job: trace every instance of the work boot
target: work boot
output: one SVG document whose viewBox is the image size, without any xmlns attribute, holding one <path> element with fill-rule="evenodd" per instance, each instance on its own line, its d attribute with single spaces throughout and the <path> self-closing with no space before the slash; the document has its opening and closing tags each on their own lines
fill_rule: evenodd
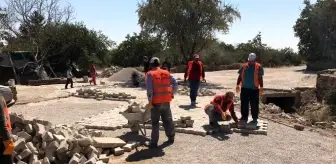
<svg viewBox="0 0 336 164">
<path fill-rule="evenodd" d="M 158 148 L 158 144 L 157 143 L 147 142 L 149 143 L 145 143 L 144 145 L 149 148 L 153 149 Z"/>
<path fill-rule="evenodd" d="M 192 101 L 191 104 L 192 107 L 196 107 L 196 102 L 194 101 Z"/>
<path fill-rule="evenodd" d="M 218 122 L 209 122 L 209 125 L 213 128 L 218 128 L 219 126 Z"/>
<path fill-rule="evenodd" d="M 250 121 L 250 124 L 258 124 L 258 119 L 252 119 L 254 120 Z"/>
<path fill-rule="evenodd" d="M 173 144 L 174 142 L 174 137 L 169 137 L 167 141 L 165 141 L 169 144 Z"/>
</svg>

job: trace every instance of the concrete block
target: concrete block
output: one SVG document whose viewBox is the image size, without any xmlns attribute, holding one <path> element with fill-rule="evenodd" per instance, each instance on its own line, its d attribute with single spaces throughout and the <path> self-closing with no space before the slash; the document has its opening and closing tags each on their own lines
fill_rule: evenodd
<svg viewBox="0 0 336 164">
<path fill-rule="evenodd" d="M 25 139 L 19 138 L 21 139 L 18 139 L 14 144 L 16 153 L 17 152 L 18 152 L 26 147 L 26 144 Z"/>
<path fill-rule="evenodd" d="M 62 140 L 59 146 L 56 151 L 58 152 L 56 153 L 62 153 L 68 151 L 69 146 L 67 142 L 68 141 L 63 140 L 63 142 Z"/>
<path fill-rule="evenodd" d="M 17 135 L 18 137 L 23 138 L 24 138 L 26 142 L 32 141 L 32 136 L 26 132 L 22 131 L 20 132 L 18 132 Z"/>
<path fill-rule="evenodd" d="M 18 140 L 20 138 L 16 135 L 12 135 L 13 140 L 14 142 Z"/>
<path fill-rule="evenodd" d="M 48 131 L 46 131 L 46 132 L 42 134 L 42 141 L 45 142 L 49 142 L 53 141 L 54 138 L 52 133 Z"/>
<path fill-rule="evenodd" d="M 81 156 L 80 161 L 79 163 L 82 164 L 86 163 L 88 160 L 85 156 Z"/>
<path fill-rule="evenodd" d="M 131 152 L 134 146 L 133 144 L 127 144 L 123 146 L 122 149 L 126 152 Z"/>
<path fill-rule="evenodd" d="M 96 154 L 99 154 L 99 152 L 94 146 L 90 145 L 88 148 L 90 153 L 91 152 L 92 152 Z"/>
<path fill-rule="evenodd" d="M 65 163 L 69 162 L 69 158 L 67 154 L 67 152 L 58 153 L 57 151 L 56 155 L 59 162 Z"/>
<path fill-rule="evenodd" d="M 98 148 L 112 148 L 121 147 L 127 144 L 122 140 L 120 138 L 104 137 L 93 137 L 93 146 L 97 147 Z"/>
<path fill-rule="evenodd" d="M 27 163 L 22 161 L 18 161 L 17 164 L 27 164 Z"/>
<path fill-rule="evenodd" d="M 17 133 L 22 131 L 22 129 L 18 127 L 17 127 L 12 130 L 12 134 L 15 134 L 16 136 Z"/>
<path fill-rule="evenodd" d="M 89 152 L 87 156 L 88 158 L 89 159 L 94 158 L 98 159 L 99 155 L 93 151 L 92 151 L 90 152 Z"/>
<path fill-rule="evenodd" d="M 33 128 L 32 124 L 29 124 L 25 125 L 25 131 L 30 134 L 32 134 L 33 130 Z"/>
<path fill-rule="evenodd" d="M 38 153 L 37 149 L 33 144 L 32 142 L 28 142 L 26 145 L 30 151 L 34 154 L 37 154 Z"/>
<path fill-rule="evenodd" d="M 85 147 L 90 145 L 94 142 L 93 141 L 90 137 L 87 137 L 83 138 L 77 139 L 78 144 L 83 147 Z"/>
<path fill-rule="evenodd" d="M 76 154 L 76 153 L 80 153 L 82 150 L 82 149 L 79 145 L 75 145 L 73 149 L 71 149 L 71 153 Z"/>
<path fill-rule="evenodd" d="M 109 161 L 105 162 L 101 160 L 100 160 L 95 163 L 97 164 L 105 164 Z"/>
<path fill-rule="evenodd" d="M 111 149 L 103 149 L 102 154 L 111 154 Z"/>
<path fill-rule="evenodd" d="M 124 150 L 122 148 L 118 147 L 116 148 L 114 148 L 114 154 L 115 156 L 119 156 L 123 154 L 124 154 Z"/>
<path fill-rule="evenodd" d="M 109 156 L 106 154 L 103 154 L 99 155 L 99 160 L 105 163 L 107 163 L 109 160 Z"/>
<path fill-rule="evenodd" d="M 42 134 L 44 134 L 46 130 L 45 131 L 45 126 L 43 124 L 37 123 L 33 126 L 36 132 L 37 137 L 38 136 L 42 136 Z"/>
<path fill-rule="evenodd" d="M 195 120 L 186 120 L 185 123 L 186 123 L 186 127 L 193 127 L 194 121 Z"/>
<path fill-rule="evenodd" d="M 47 147 L 47 143 L 46 142 L 42 142 L 42 145 L 41 145 L 43 149 L 46 149 Z"/>
<path fill-rule="evenodd" d="M 57 141 L 53 141 L 51 142 L 47 145 L 47 149 L 57 150 L 58 146 L 59 148 L 59 143 Z"/>
</svg>

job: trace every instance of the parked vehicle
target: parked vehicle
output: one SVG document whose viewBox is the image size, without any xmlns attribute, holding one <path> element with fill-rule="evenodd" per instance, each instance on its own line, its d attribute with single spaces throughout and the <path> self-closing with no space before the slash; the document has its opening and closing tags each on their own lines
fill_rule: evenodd
<svg viewBox="0 0 336 164">
<path fill-rule="evenodd" d="M 2 94 L 6 101 L 7 107 L 9 107 L 15 104 L 15 100 L 13 98 L 13 94 L 11 89 L 7 86 L 0 85 L 0 93 Z"/>
</svg>

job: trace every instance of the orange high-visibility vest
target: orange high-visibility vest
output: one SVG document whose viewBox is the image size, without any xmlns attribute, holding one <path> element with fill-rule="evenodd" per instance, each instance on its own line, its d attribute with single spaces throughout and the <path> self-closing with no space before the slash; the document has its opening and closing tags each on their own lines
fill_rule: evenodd
<svg viewBox="0 0 336 164">
<path fill-rule="evenodd" d="M 255 87 L 259 88 L 260 85 L 259 80 L 259 70 L 261 66 L 260 64 L 256 62 L 254 65 L 255 65 L 254 76 L 254 83 Z M 241 78 L 240 86 L 242 86 L 243 85 L 245 70 L 248 66 L 248 63 L 244 63 L 242 67 Z"/>
<path fill-rule="evenodd" d="M 189 78 L 189 76 L 192 69 L 193 63 L 193 61 L 189 61 L 188 63 L 187 78 L 188 80 Z M 203 80 L 202 74 L 203 70 L 203 63 L 200 61 L 198 61 L 198 63 L 200 67 L 200 79 Z"/>
<path fill-rule="evenodd" d="M 152 70 L 148 72 L 152 77 L 153 91 L 152 104 L 156 104 L 163 103 L 171 102 L 172 98 L 172 90 L 170 78 L 170 74 L 167 70 L 163 70 L 159 68 L 156 70 Z"/>
<path fill-rule="evenodd" d="M 2 98 L 1 107 L 3 110 L 5 118 L 5 123 L 9 132 L 11 132 L 12 129 L 11 124 L 9 113 L 6 103 L 5 99 L 4 98 L 3 96 Z"/>
<path fill-rule="evenodd" d="M 225 96 L 224 94 L 219 94 L 221 95 L 216 95 L 213 100 L 213 101 L 209 102 L 211 103 L 209 104 L 205 107 L 205 109 L 210 105 L 216 106 L 215 107 L 219 105 L 221 108 L 222 108 L 224 104 Z M 228 111 L 231 107 L 231 106 L 233 103 L 234 102 L 230 101 L 225 110 L 223 109 L 224 111 L 222 112 L 224 112 Z M 215 100 L 217 99 L 220 98 L 220 100 L 221 100 L 219 104 L 216 103 Z M 220 112 L 219 109 L 214 108 L 216 109 L 214 110 Z"/>
</svg>

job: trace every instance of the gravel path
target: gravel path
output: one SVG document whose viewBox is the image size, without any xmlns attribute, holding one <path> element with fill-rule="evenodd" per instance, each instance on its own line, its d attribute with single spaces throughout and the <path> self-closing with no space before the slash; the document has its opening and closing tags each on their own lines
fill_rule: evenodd
<svg viewBox="0 0 336 164">
<path fill-rule="evenodd" d="M 81 120 L 81 119 L 86 117 L 90 117 L 104 111 L 108 111 L 122 104 L 125 104 L 125 102 L 111 101 L 97 101 L 93 99 L 85 99 L 79 98 L 72 97 L 68 98 L 60 99 L 56 100 L 52 100 L 38 103 L 32 103 L 25 105 L 15 105 L 9 109 L 11 112 L 15 112 L 19 114 L 23 114 L 27 118 L 37 118 L 49 121 L 54 124 L 71 124 Z"/>
<path fill-rule="evenodd" d="M 269 127 L 269 132 L 267 136 L 259 135 L 254 135 L 244 136 L 236 133 L 225 136 L 209 136 L 203 137 L 177 133 L 175 144 L 158 150 L 149 150 L 144 148 L 138 152 L 133 152 L 120 158 L 116 158 L 113 163 L 123 163 L 126 161 L 134 163 L 163 163 L 182 164 L 186 163 L 201 164 L 205 163 L 218 164 L 226 163 L 235 164 L 284 164 L 307 164 L 311 163 L 318 164 L 331 164 L 336 163 L 336 139 L 324 137 L 314 132 L 304 131 L 300 132 L 282 125 L 270 122 Z M 145 140 L 140 136 L 133 136 L 129 132 L 121 137 L 133 140 Z M 117 136 L 129 130 L 112 131 L 103 133 L 108 136 Z M 166 138 L 163 131 L 161 130 L 160 143 L 164 142 Z"/>
</svg>

